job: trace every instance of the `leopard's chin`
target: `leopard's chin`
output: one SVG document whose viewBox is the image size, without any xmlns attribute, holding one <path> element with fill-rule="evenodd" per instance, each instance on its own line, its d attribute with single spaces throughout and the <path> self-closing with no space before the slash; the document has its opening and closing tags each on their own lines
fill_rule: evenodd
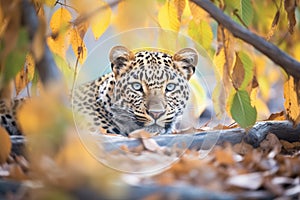
<svg viewBox="0 0 300 200">
<path fill-rule="evenodd" d="M 160 126 L 156 124 L 155 124 L 148 126 L 144 127 L 144 130 L 150 133 L 155 134 L 153 133 L 161 134 L 165 134 L 166 130 L 165 128 Z"/>
</svg>

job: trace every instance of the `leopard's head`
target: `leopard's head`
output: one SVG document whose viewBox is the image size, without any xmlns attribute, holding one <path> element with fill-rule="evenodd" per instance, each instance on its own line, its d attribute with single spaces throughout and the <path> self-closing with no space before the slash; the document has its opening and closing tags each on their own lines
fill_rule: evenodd
<svg viewBox="0 0 300 200">
<path fill-rule="evenodd" d="M 177 121 L 182 115 L 190 96 L 190 90 L 188 82 L 191 77 L 194 73 L 198 60 L 198 55 L 196 51 L 190 48 L 184 48 L 177 52 L 173 56 L 162 52 L 152 51 L 141 51 L 134 53 L 122 46 L 115 46 L 110 53 L 110 58 L 112 70 L 114 74 L 115 82 L 113 101 L 113 106 L 114 118 L 121 131 L 129 132 L 137 129 L 142 128 L 151 133 L 157 133 L 162 134 L 170 132 Z"/>
</svg>

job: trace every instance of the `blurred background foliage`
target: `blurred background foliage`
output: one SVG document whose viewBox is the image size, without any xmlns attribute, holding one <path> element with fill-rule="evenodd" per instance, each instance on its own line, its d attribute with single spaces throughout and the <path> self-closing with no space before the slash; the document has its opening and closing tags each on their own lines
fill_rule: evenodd
<svg viewBox="0 0 300 200">
<path fill-rule="evenodd" d="M 103 193 L 111 195 L 120 195 L 116 192 L 106 189 L 118 180 L 118 175 L 90 157 L 81 144 L 77 137 L 72 118 L 72 112 L 68 105 L 57 93 L 63 93 L 69 97 L 69 91 L 73 89 L 75 80 L 80 69 L 84 64 L 96 40 L 100 43 L 112 36 L 135 28 L 156 27 L 173 31 L 190 37 L 204 49 L 214 65 L 212 69 L 216 75 L 215 85 L 212 94 L 213 105 L 216 116 L 221 116 L 225 113 L 242 127 L 246 128 L 254 124 L 257 120 L 267 119 L 271 113 L 281 112 L 285 109 L 294 110 L 289 116 L 296 124 L 299 120 L 299 100 L 296 92 L 297 82 L 288 77 L 286 73 L 266 57 L 249 45 L 234 37 L 230 32 L 219 25 L 202 9 L 192 2 L 187 0 L 126 0 L 122 1 L 100 0 L 30 0 L 36 11 L 39 22 L 39 27 L 33 38 L 29 38 L 28 31 L 23 25 L 22 18 L 22 0 L 0 1 L 0 56 L 1 74 L 0 78 L 1 96 L 8 107 L 14 107 L 10 98 L 31 97 L 20 109 L 17 113 L 20 130 L 31 139 L 27 149 L 31 167 L 30 174 L 27 168 L 19 169 L 11 168 L 11 177 L 16 178 L 31 180 L 37 177 L 47 183 L 52 192 L 41 190 L 36 194 L 51 197 L 67 197 L 60 185 L 70 191 L 75 187 L 87 184 L 92 185 L 97 192 L 99 188 Z M 212 2 L 238 23 L 276 45 L 300 62 L 300 49 L 299 18 L 299 0 L 221 0 Z M 35 66 L 43 53 L 43 41 L 47 43 L 58 67 L 64 76 L 67 87 L 56 85 L 52 89 L 46 88 L 41 82 Z M 0 134 L 1 141 L 0 154 L 0 163 L 4 163 L 9 154 L 10 142 L 7 138 L 7 133 L 1 129 Z M 192 81 L 191 85 L 196 91 L 195 103 L 202 101 L 205 94 L 201 85 L 196 81 Z M 94 180 L 103 180 L 100 185 Z M 134 41 L 134 35 L 129 43 Z M 117 186 L 122 188 L 122 183 Z"/>
</svg>

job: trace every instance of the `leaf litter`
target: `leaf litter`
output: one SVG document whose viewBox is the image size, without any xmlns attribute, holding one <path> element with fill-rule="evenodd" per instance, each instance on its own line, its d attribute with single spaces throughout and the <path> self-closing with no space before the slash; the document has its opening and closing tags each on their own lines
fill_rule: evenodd
<svg viewBox="0 0 300 200">
<path fill-rule="evenodd" d="M 133 171 L 139 172 L 143 169 L 151 169 L 156 162 L 171 162 L 171 164 L 164 168 L 148 174 L 139 174 L 139 175 L 121 172 L 118 176 L 114 177 L 114 181 L 120 181 L 128 187 L 133 186 L 145 187 L 155 185 L 162 188 L 167 187 L 184 186 L 202 189 L 216 193 L 223 193 L 230 194 L 237 198 L 254 198 L 258 199 L 269 198 L 299 198 L 300 192 L 300 147 L 299 142 L 295 142 L 291 143 L 284 140 L 279 140 L 274 134 L 269 133 L 265 139 L 261 142 L 259 147 L 255 148 L 248 144 L 243 142 L 233 145 L 229 143 L 215 146 L 210 153 L 206 157 L 202 158 L 198 150 L 187 149 L 183 152 L 178 146 L 166 147 L 161 146 L 146 133 L 143 130 L 134 136 L 140 136 L 141 144 L 134 148 L 130 148 L 125 145 L 121 146 L 120 150 L 109 152 L 110 161 L 115 162 L 119 167 Z M 74 187 L 77 188 L 81 186 L 83 180 L 79 177 L 85 177 L 82 173 L 91 176 L 95 175 L 94 181 L 98 182 L 99 175 L 93 171 L 97 169 L 88 158 L 85 163 L 90 165 L 86 167 L 80 166 L 74 167 L 83 157 L 76 152 L 72 152 L 77 144 L 68 145 L 58 156 L 59 160 L 49 157 L 45 157 L 38 168 L 31 163 L 27 158 L 22 155 L 15 155 L 11 154 L 0 168 L 0 179 L 22 181 L 35 180 L 40 173 L 44 173 L 44 177 L 37 178 L 43 181 L 49 190 L 49 182 L 51 187 L 64 185 L 63 190 Z M 161 193 L 146 194 L 145 198 L 150 197 L 161 199 L 165 195 L 157 195 Z M 179 187 L 178 192 L 184 192 Z M 106 168 L 102 165 L 100 169 Z"/>
</svg>

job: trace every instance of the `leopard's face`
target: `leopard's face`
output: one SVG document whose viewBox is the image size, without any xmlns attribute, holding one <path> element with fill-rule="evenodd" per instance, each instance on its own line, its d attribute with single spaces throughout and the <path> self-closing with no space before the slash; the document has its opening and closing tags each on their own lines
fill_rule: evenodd
<svg viewBox="0 0 300 200">
<path fill-rule="evenodd" d="M 119 118 L 125 117 L 132 129 L 131 131 L 136 129 L 143 128 L 151 133 L 158 133 L 162 134 L 170 132 L 177 119 L 181 117 L 189 99 L 190 91 L 188 83 L 189 78 L 193 75 L 197 61 L 197 53 L 191 49 L 184 49 L 180 51 L 173 56 L 160 52 L 141 51 L 134 54 L 123 47 L 116 47 L 111 52 L 110 58 L 112 63 L 112 67 L 115 77 L 115 83 L 113 95 L 113 112 L 117 122 Z M 118 124 L 121 127 L 127 124 Z M 120 121 L 124 123 L 124 119 Z"/>
</svg>

